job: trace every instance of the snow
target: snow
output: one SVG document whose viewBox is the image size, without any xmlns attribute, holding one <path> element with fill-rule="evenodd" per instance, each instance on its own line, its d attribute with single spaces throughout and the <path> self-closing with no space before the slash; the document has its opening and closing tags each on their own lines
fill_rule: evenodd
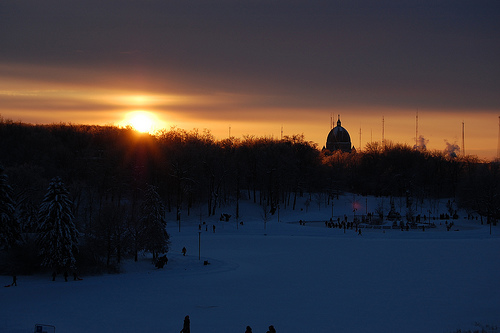
<svg viewBox="0 0 500 333">
<path fill-rule="evenodd" d="M 199 214 L 193 213 L 181 222 L 180 230 L 172 214 L 167 226 L 172 241 L 168 264 L 162 269 L 156 269 L 146 255 L 137 262 L 127 261 L 122 274 L 83 277 L 83 281 L 65 281 L 59 275 L 54 283 L 49 276 L 18 276 L 18 287 L 0 288 L 0 332 L 32 332 L 36 323 L 54 325 L 57 332 L 180 332 L 185 315 L 190 315 L 192 332 L 243 332 L 249 324 L 255 333 L 266 332 L 269 325 L 274 325 L 278 333 L 321 332 L 446 332 L 475 328 L 475 324 L 500 325 L 500 230 L 495 226 L 491 236 L 488 226 L 461 217 L 450 232 L 438 220 L 436 229 L 402 231 L 398 230 L 364 229 L 361 236 L 353 230 L 327 229 L 322 222 L 299 225 L 298 220 L 323 221 L 331 217 L 333 209 L 313 203 L 306 209 L 303 201 L 295 211 L 290 208 L 280 210 L 280 223 L 275 213 L 265 225 L 262 216 L 262 209 L 250 201 L 244 201 L 239 206 L 244 225 L 236 225 L 234 208 L 222 208 L 219 212 L 233 215 L 230 222 L 219 222 L 218 217 L 202 218 L 208 225 L 198 232 Z M 334 214 L 347 214 L 352 221 L 352 196 L 345 196 L 335 201 Z M 375 207 L 380 198 L 358 198 L 360 203 Z M 0 276 L 0 283 L 6 285 L 12 282 L 12 276 Z M 199 241 L 201 241 L 201 259 L 197 258 Z M 180 253 L 184 245 L 188 249 L 186 257 Z M 212 224 L 216 224 L 216 233 L 212 232 Z M 359 214 L 367 208 L 359 207 Z"/>
</svg>

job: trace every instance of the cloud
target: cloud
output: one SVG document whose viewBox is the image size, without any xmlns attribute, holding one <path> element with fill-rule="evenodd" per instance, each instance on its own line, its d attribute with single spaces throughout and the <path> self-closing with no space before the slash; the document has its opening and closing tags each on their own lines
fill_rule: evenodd
<svg viewBox="0 0 500 333">
<path fill-rule="evenodd" d="M 498 6 L 482 2 L 470 4 L 461 0 L 448 5 L 429 1 L 416 3 L 385 1 L 380 2 L 360 1 L 354 3 L 307 1 L 286 2 L 178 1 L 65 2 L 49 1 L 41 4 L 35 0 L 3 5 L 2 29 L 0 61 L 63 67 L 97 71 L 103 76 L 129 76 L 129 81 L 122 77 L 121 84 L 138 89 L 157 90 L 184 89 L 241 94 L 250 92 L 261 95 L 265 92 L 275 95 L 302 96 L 303 103 L 320 103 L 340 106 L 359 105 L 386 105 L 402 107 L 418 104 L 422 107 L 450 109 L 475 107 L 481 109 L 498 107 L 500 103 L 498 95 L 500 69 L 496 60 L 500 49 L 498 41 L 499 24 L 497 20 Z M 84 79 L 76 75 L 75 81 Z"/>
</svg>

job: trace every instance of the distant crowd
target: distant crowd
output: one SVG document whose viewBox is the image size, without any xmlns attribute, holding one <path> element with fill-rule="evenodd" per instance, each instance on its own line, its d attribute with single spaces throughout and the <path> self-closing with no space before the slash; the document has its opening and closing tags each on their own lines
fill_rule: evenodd
<svg viewBox="0 0 500 333">
<path fill-rule="evenodd" d="M 181 333 L 190 333 L 190 320 L 189 315 L 186 315 L 184 319 L 183 327 L 180 332 Z M 271 325 L 268 327 L 268 331 L 265 333 L 276 333 L 276 330 L 273 325 Z M 252 329 L 250 326 L 246 326 L 246 328 L 245 333 L 252 333 Z"/>
</svg>

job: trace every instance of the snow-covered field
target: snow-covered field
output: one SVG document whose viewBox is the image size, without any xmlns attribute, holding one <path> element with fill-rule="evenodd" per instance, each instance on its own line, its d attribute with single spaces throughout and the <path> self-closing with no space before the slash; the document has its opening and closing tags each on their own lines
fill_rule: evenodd
<svg viewBox="0 0 500 333">
<path fill-rule="evenodd" d="M 295 211 L 280 209 L 280 223 L 275 213 L 265 225 L 260 207 L 246 200 L 240 207 L 243 225 L 238 225 L 232 217 L 230 222 L 219 222 L 218 217 L 202 219 L 208 223 L 198 233 L 199 213 L 183 220 L 180 228 L 172 219 L 168 226 L 172 241 L 168 264 L 162 269 L 155 269 L 149 258 L 144 257 L 138 262 L 127 262 L 124 266 L 125 273 L 117 275 L 87 276 L 81 281 L 65 281 L 61 276 L 53 283 L 50 276 L 18 276 L 18 287 L 0 288 L 0 332 L 32 332 L 36 323 L 55 325 L 57 332 L 85 333 L 90 332 L 180 332 L 185 315 L 190 315 L 192 333 L 244 332 L 247 325 L 251 326 L 254 333 L 266 332 L 269 325 L 274 325 L 278 333 L 329 332 L 451 332 L 460 329 L 477 329 L 475 323 L 500 326 L 500 229 L 493 226 L 493 236 L 489 235 L 489 226 L 464 219 L 464 212 L 449 232 L 443 224 L 434 229 L 402 231 L 398 230 L 365 229 L 360 237 L 354 230 L 328 229 L 321 223 L 310 223 L 305 226 L 288 222 L 328 220 L 333 209 L 311 203 L 307 210 L 302 203 Z M 352 221 L 352 195 L 335 200 L 335 215 L 347 214 Z M 374 210 L 380 198 L 359 198 L 359 213 Z M 11 276 L 0 276 L 0 284 L 6 285 L 12 282 Z M 220 212 L 235 215 L 234 208 L 222 208 Z M 180 249 L 185 246 L 188 254 L 183 256 Z M 201 244 L 201 260 L 199 260 L 199 240 Z M 446 213 L 443 203 L 441 212 Z"/>
</svg>

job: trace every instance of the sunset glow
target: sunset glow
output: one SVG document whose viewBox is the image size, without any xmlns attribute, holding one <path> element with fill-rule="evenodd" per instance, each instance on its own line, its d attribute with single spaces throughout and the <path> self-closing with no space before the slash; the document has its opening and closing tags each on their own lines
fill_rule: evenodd
<svg viewBox="0 0 500 333">
<path fill-rule="evenodd" d="M 157 130 L 161 130 L 160 123 L 164 123 L 157 119 L 156 115 L 150 112 L 142 111 L 134 111 L 126 114 L 125 119 L 119 124 L 124 127 L 129 126 L 133 127 L 136 131 L 144 133 L 153 133 Z"/>
<path fill-rule="evenodd" d="M 130 113 L 130 117 L 128 121 L 131 126 L 135 129 L 140 132 L 148 132 L 152 130 L 153 122 L 153 121 L 149 115 L 150 114 L 144 113 L 146 112 L 138 111 L 140 112 L 135 112 L 131 114 Z"/>
<path fill-rule="evenodd" d="M 209 12 L 204 2 L 195 0 L 198 6 L 181 2 L 169 3 L 153 0 L 145 4 L 131 2 L 119 8 L 103 3 L 83 11 L 68 1 L 56 11 L 33 0 L 6 7 L 2 23 L 5 33 L 0 36 L 0 115 L 2 119 L 37 124 L 66 123 L 127 126 L 152 133 L 172 126 L 186 130 L 209 130 L 216 139 L 241 138 L 247 135 L 279 138 L 283 135 L 301 134 L 322 149 L 330 128 L 330 118 L 340 115 L 356 149 L 363 149 L 369 141 L 382 141 L 382 118 L 385 140 L 414 146 L 417 133 L 415 115 L 419 113 L 418 136 L 424 136 L 429 150 L 443 150 L 447 142 L 462 145 L 462 122 L 465 126 L 465 153 L 492 160 L 497 157 L 500 107 L 500 84 L 498 7 L 482 2 L 462 3 L 458 6 L 424 1 L 414 8 L 403 2 L 390 2 L 382 6 L 363 0 L 357 5 L 300 1 L 292 5 L 282 3 L 250 2 L 248 7 L 218 1 Z M 136 23 L 125 22 L 122 18 L 138 15 Z M 130 113 L 145 112 L 137 119 Z M 75 18 L 69 25 L 67 17 Z"/>
</svg>

